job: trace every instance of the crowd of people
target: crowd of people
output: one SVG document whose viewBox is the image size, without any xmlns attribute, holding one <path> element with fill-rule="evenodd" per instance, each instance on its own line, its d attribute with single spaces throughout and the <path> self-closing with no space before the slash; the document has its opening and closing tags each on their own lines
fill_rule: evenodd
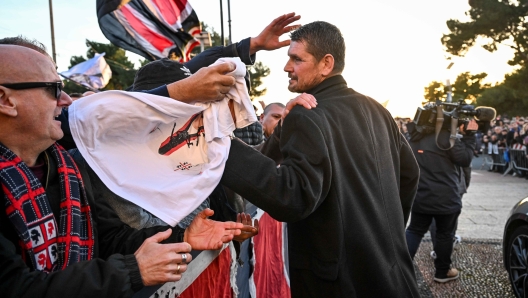
<svg viewBox="0 0 528 298">
<path fill-rule="evenodd" d="M 223 100 L 238 82 L 230 73 L 236 70 L 232 63 L 209 64 L 230 51 L 248 57 L 251 64 L 257 50 L 271 50 L 290 45 L 285 70 L 290 78 L 289 90 L 301 94 L 285 106 L 280 127 L 276 111 L 267 110 L 262 119 L 266 140 L 260 152 L 235 138 L 230 141 L 230 148 L 221 183 L 279 220 L 288 222 L 291 295 L 297 297 L 329 295 L 347 297 L 396 293 L 400 296 L 418 296 L 411 260 L 406 252 L 403 228 L 414 193 L 418 173 L 409 149 L 387 111 L 375 101 L 348 88 L 343 77 L 345 45 L 340 30 L 327 22 L 315 22 L 303 26 L 289 25 L 301 17 L 291 13 L 277 18 L 258 35 L 227 49 L 220 48 L 177 68 L 193 71 L 193 75 L 170 82 L 150 81 L 156 73 L 144 71 L 146 82 L 159 85 L 141 88 L 135 83 L 132 89 L 189 103 Z M 74 136 L 69 152 L 57 143 L 68 131 L 68 126 L 77 116 L 70 96 L 64 92 L 54 63 L 41 43 L 17 37 L 0 39 L 0 174 L 5 210 L 0 216 L 1 293 L 9 297 L 32 296 L 92 296 L 114 297 L 131 296 L 145 286 L 157 285 L 180 280 L 192 258 L 190 251 L 216 249 L 237 237 L 247 238 L 256 235 L 258 226 L 245 214 L 238 214 L 236 221 L 208 219 L 216 213 L 205 206 L 185 225 L 138 225 L 138 216 L 130 218 L 122 214 L 123 208 L 141 215 L 141 207 L 126 208 L 114 203 L 90 164 L 80 152 Z M 392 149 L 373 158 L 355 143 L 342 140 L 342 128 L 373 122 L 387 124 L 381 132 L 386 138 L 374 138 L 366 129 L 362 144 Z M 372 176 L 352 169 L 375 165 Z M 280 128 L 280 142 L 269 134 L 274 125 Z M 293 30 L 291 40 L 279 41 L 280 36 Z M 392 156 L 404 156 L 389 163 L 377 162 Z M 279 159 L 273 160 L 261 154 L 271 150 Z M 325 103 L 314 113 L 310 111 L 317 106 L 316 97 Z M 363 214 L 370 214 L 373 219 L 368 221 L 359 220 Z M 378 176 L 392 172 L 380 184 Z M 385 281 L 381 287 L 370 275 Z M 229 108 L 233 115 L 233 101 L 229 101 Z M 361 228 L 348 230 L 350 224 Z M 328 121 L 338 121 L 339 125 L 331 125 Z M 153 184 L 151 192 L 160 191 Z M 370 109 L 369 117 L 361 112 Z M 295 104 L 304 107 L 292 109 Z"/>
<path fill-rule="evenodd" d="M 518 116 L 510 118 L 499 115 L 492 123 L 490 128 L 487 132 L 477 135 L 477 154 L 481 154 L 486 158 L 489 165 L 488 171 L 497 172 L 503 174 L 510 174 L 522 178 L 528 179 L 527 164 L 528 154 L 526 148 L 528 144 L 528 124 L 523 116 Z"/>
<path fill-rule="evenodd" d="M 173 225 L 110 189 L 96 171 L 69 128 L 78 112 L 75 108 L 105 94 L 65 94 L 53 61 L 40 43 L 20 37 L 0 39 L 0 196 L 4 199 L 5 211 L 0 213 L 0 291 L 8 297 L 36 296 L 130 297 L 144 287 L 180 280 L 192 258 L 191 250 L 214 250 L 233 240 L 239 243 L 258 234 L 260 225 L 245 213 L 244 199 L 260 208 L 278 221 L 287 222 L 289 274 L 291 297 L 420 297 L 412 260 L 426 231 L 435 222 L 435 282 L 445 282 L 458 278 L 457 269 L 451 267 L 452 242 L 461 208 L 461 198 L 470 181 L 462 174 L 475 154 L 495 154 L 502 147 L 525 150 L 528 139 L 528 125 L 521 116 L 511 119 L 497 117 L 490 131 L 483 135 L 466 133 L 465 128 L 460 129 L 461 137 L 453 141 L 444 130 L 439 141 L 449 150 L 439 149 L 435 134 L 424 135 L 417 132 L 412 122 L 394 118 L 377 101 L 350 88 L 342 75 L 345 65 L 345 41 L 339 29 L 330 23 L 318 21 L 303 25 L 291 25 L 301 17 L 292 13 L 275 18 L 260 34 L 225 47 L 213 47 L 183 64 L 169 59 L 161 59 L 145 65 L 137 73 L 133 85 L 121 94 L 135 92 L 189 104 L 225 101 L 230 123 L 240 123 L 234 101 L 227 96 L 239 84 L 249 84 L 249 80 L 233 76 L 237 66 L 232 63 L 214 63 L 219 59 L 235 57 L 247 65 L 253 65 L 257 51 L 273 50 L 288 46 L 288 57 L 284 69 L 289 79 L 288 90 L 300 94 L 285 105 L 277 102 L 264 106 L 258 122 L 237 129 L 230 135 L 220 136 L 227 148 L 223 170 L 213 191 L 196 203 L 197 208 Z M 122 123 L 143 117 L 141 109 L 132 116 L 117 109 L 112 111 Z M 205 115 L 189 119 L 198 139 L 203 132 Z M 290 40 L 278 40 L 285 33 L 290 33 Z M 137 171 L 144 166 L 131 159 Z M 160 192 L 158 185 L 153 184 L 150 192 Z M 342 134 L 351 127 L 356 127 L 353 134 Z M 72 107 L 73 96 L 81 98 Z M 184 141 L 191 148 L 190 135 Z M 528 176 L 521 171 L 515 175 Z"/>
<path fill-rule="evenodd" d="M 475 139 L 476 143 L 474 153 L 475 157 L 483 156 L 485 165 L 488 171 L 503 174 L 509 169 L 511 170 L 507 173 L 520 178 L 524 178 L 528 179 L 527 165 L 528 151 L 527 152 L 528 141 L 528 116 L 517 116 L 511 117 L 498 115 L 484 131 L 477 130 L 475 134 Z M 402 134 L 410 141 L 411 136 L 408 130 L 408 125 L 413 121 L 409 118 L 403 118 L 397 117 L 395 120 Z M 508 152 L 511 150 L 522 151 L 515 163 L 523 166 L 518 169 L 513 164 L 513 159 Z"/>
</svg>

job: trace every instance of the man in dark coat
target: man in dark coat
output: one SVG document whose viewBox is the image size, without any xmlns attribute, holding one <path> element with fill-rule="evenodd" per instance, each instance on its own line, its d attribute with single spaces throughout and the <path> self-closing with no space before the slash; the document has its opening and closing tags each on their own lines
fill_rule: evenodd
<svg viewBox="0 0 528 298">
<path fill-rule="evenodd" d="M 221 183 L 232 189 L 279 221 L 288 222 L 289 269 L 292 297 L 419 297 L 413 266 L 405 243 L 405 226 L 417 187 L 419 172 L 417 163 L 407 142 L 400 132 L 392 116 L 378 102 L 351 89 L 341 75 L 344 67 L 345 46 L 343 38 L 338 28 L 325 22 L 314 22 L 301 27 L 291 34 L 291 43 L 288 51 L 289 59 L 284 69 L 289 74 L 289 91 L 302 93 L 299 97 L 316 97 L 318 104 L 315 109 L 293 108 L 284 120 L 281 133 L 280 148 L 283 158 L 279 168 L 274 162 L 236 139 L 232 141 L 229 157 Z"/>
</svg>

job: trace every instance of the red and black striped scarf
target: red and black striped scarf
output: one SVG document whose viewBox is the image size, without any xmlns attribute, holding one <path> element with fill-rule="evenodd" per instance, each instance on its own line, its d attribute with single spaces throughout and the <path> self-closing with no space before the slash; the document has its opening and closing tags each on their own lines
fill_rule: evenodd
<svg viewBox="0 0 528 298">
<path fill-rule="evenodd" d="M 14 226 L 21 240 L 22 254 L 28 265 L 34 270 L 49 272 L 61 270 L 74 263 L 92 259 L 94 251 L 94 240 L 91 214 L 80 173 L 71 156 L 60 146 L 56 144 L 47 149 L 56 162 L 61 185 L 60 217 L 58 221 L 58 225 L 43 187 L 39 180 L 22 160 L 10 150 L 0 143 L 0 182 L 5 198 L 5 209 L 8 217 Z"/>
</svg>

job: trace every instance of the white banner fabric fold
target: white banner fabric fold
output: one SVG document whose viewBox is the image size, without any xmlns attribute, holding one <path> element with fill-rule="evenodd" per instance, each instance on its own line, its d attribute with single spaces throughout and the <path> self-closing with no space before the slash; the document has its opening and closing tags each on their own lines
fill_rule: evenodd
<svg viewBox="0 0 528 298">
<path fill-rule="evenodd" d="M 235 128 L 227 103 L 228 99 L 206 104 L 194 105 L 187 104 L 168 98 L 139 92 L 107 91 L 82 98 L 74 102 L 69 108 L 69 117 L 71 132 L 78 148 L 90 166 L 110 190 L 122 197 L 142 207 L 172 226 L 176 224 L 205 200 L 220 181 L 228 155 L 230 146 L 230 134 Z M 198 124 L 199 115 L 193 122 L 193 116 L 204 112 L 203 125 L 205 132 L 201 131 Z M 241 117 L 255 111 L 242 111 L 237 108 L 234 112 Z M 216 137 L 206 141 L 204 134 Z M 237 107 L 247 106 L 239 102 Z"/>
</svg>

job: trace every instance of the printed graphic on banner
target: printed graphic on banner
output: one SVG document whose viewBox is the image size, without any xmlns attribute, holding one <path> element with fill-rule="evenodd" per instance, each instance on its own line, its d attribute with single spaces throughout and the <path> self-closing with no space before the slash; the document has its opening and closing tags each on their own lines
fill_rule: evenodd
<svg viewBox="0 0 528 298">
<path fill-rule="evenodd" d="M 192 116 L 178 131 L 174 132 L 177 123 L 175 122 L 170 136 L 161 144 L 159 150 L 159 154 L 168 156 L 185 145 L 189 148 L 194 145 L 199 146 L 199 138 L 205 136 L 202 113 L 200 113 Z M 196 132 L 192 132 L 194 129 Z"/>
<path fill-rule="evenodd" d="M 186 119 L 176 119 L 173 123 L 161 124 L 155 127 L 150 133 L 150 142 L 157 147 L 149 147 L 155 151 L 156 155 L 163 156 L 167 165 L 174 171 L 187 175 L 200 175 L 203 169 L 204 164 L 208 162 L 207 151 L 207 143 L 205 139 L 205 131 L 203 121 L 203 113 L 199 112 Z"/>
</svg>

